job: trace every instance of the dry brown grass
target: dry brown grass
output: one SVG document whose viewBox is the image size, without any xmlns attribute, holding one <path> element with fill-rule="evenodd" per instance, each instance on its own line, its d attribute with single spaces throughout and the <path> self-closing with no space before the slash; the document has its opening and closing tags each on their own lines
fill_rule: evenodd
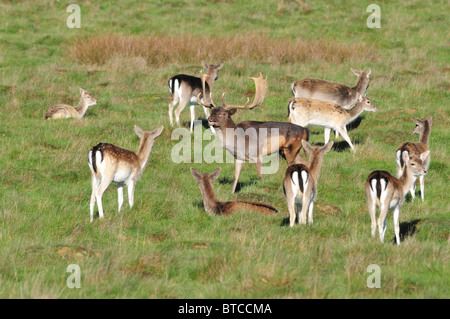
<svg viewBox="0 0 450 319">
<path fill-rule="evenodd" d="M 70 54 L 83 64 L 93 64 L 102 65 L 114 57 L 141 57 L 145 59 L 149 67 L 155 67 L 172 63 L 197 63 L 202 60 L 215 61 L 229 61 L 233 59 L 247 59 L 255 62 L 276 64 L 299 63 L 317 60 L 333 63 L 340 63 L 354 60 L 363 62 L 372 61 L 378 57 L 374 49 L 363 43 L 339 43 L 327 40 L 303 40 L 299 38 L 295 39 L 276 39 L 258 34 L 213 37 L 199 36 L 191 34 L 185 34 L 181 36 L 164 35 L 160 36 L 139 36 L 105 35 L 74 41 L 70 46 Z"/>
</svg>

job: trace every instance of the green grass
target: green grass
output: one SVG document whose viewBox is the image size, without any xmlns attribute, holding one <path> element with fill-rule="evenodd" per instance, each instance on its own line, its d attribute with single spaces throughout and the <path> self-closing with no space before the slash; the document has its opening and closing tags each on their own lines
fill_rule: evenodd
<svg viewBox="0 0 450 319">
<path fill-rule="evenodd" d="M 0 5 L 0 142 L 0 298 L 449 298 L 449 203 L 446 189 L 448 185 L 449 59 L 447 1 L 381 1 L 381 29 L 366 28 L 367 4 L 357 1 L 310 2 L 307 10 L 293 3 L 278 12 L 277 1 L 153 1 L 146 3 L 130 0 L 118 3 L 95 0 L 81 5 L 81 29 L 66 28 L 68 1 L 23 1 L 3 1 Z M 324 159 L 312 226 L 281 226 L 288 216 L 282 186 L 286 163 L 281 161 L 278 173 L 257 180 L 255 165 L 246 164 L 239 179 L 244 185 L 239 193 L 230 195 L 234 164 L 173 163 L 169 154 L 177 141 L 173 141 L 167 113 L 169 98 L 167 79 L 177 73 L 198 74 L 201 59 L 217 64 L 222 57 L 227 58 L 214 88 L 217 95 L 225 91 L 230 103 L 240 103 L 253 87 L 247 76 L 267 75 L 269 88 L 265 103 L 254 110 L 237 111 L 234 120 L 268 120 L 285 121 L 291 81 L 304 77 L 317 77 L 353 85 L 356 80 L 349 68 L 373 68 L 369 96 L 380 111 L 364 115 L 359 127 L 348 132 L 358 151 L 330 151 Z M 418 140 L 411 133 L 414 126 L 411 116 L 422 118 L 434 115 L 430 144 L 432 162 L 425 180 L 425 200 L 406 201 L 400 216 L 401 223 L 421 219 L 416 232 L 398 247 L 390 242 L 393 237 L 392 214 L 388 215 L 385 243 L 372 239 L 364 192 L 364 182 L 371 170 L 382 169 L 395 173 L 395 151 L 402 142 Z M 165 129 L 156 142 L 145 171 L 136 186 L 135 205 L 130 211 L 126 196 L 122 213 L 117 213 L 117 194 L 113 184 L 103 195 L 105 219 L 89 223 L 90 173 L 87 163 L 87 151 L 95 144 L 106 141 L 136 151 L 139 140 L 132 130 L 135 123 L 147 130 L 164 124 Z M 163 59 L 154 57 L 115 55 L 103 63 L 86 63 L 77 59 L 73 48 L 101 36 L 138 36 L 143 42 L 154 37 L 179 40 Z M 242 212 L 229 217 L 211 217 L 203 210 L 200 192 L 189 170 L 191 166 L 202 172 L 211 172 L 220 165 L 222 172 L 214 186 L 220 200 L 247 199 L 268 202 L 280 211 L 279 216 L 259 216 Z M 55 103 L 77 104 L 79 86 L 89 91 L 100 101 L 82 120 L 43 121 L 43 113 Z M 232 39 L 247 36 L 251 39 L 250 47 L 261 41 L 266 47 L 245 54 L 223 55 L 227 43 L 212 48 L 215 38 Z M 296 41 L 331 51 L 280 55 L 283 45 L 295 45 Z M 79 264 L 82 276 L 80 289 L 69 289 L 66 284 L 68 264 Z M 377 263 L 381 269 L 381 289 L 367 289 L 367 266 Z M 310 127 L 312 144 L 323 143 L 323 129 Z M 189 112 L 187 108 L 182 114 L 183 127 L 188 127 Z M 182 42 L 183 37 L 198 38 L 206 43 Z M 336 59 L 333 48 L 347 53 Z M 203 119 L 203 112 L 197 107 L 197 115 Z M 194 47 L 192 56 L 187 48 Z"/>
</svg>

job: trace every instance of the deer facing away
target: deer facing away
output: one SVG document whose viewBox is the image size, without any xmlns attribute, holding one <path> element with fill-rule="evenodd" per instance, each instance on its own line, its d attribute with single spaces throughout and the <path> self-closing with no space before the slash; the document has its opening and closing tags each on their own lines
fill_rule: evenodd
<svg viewBox="0 0 450 319">
<path fill-rule="evenodd" d="M 408 151 L 403 151 L 402 156 L 405 167 L 400 177 L 396 178 L 386 171 L 377 170 L 369 174 L 365 184 L 365 190 L 371 222 L 371 233 L 373 238 L 378 224 L 380 241 L 383 242 L 386 229 L 386 217 L 389 210 L 393 210 L 393 215 L 396 243 L 400 245 L 399 229 L 399 218 L 400 210 L 404 202 L 406 194 L 412 186 L 417 176 L 425 175 L 427 172 L 423 164 L 423 160 L 428 156 L 429 151 L 422 153 L 419 158 L 409 156 Z M 376 208 L 379 207 L 380 212 L 378 222 L 376 220 Z"/>
<path fill-rule="evenodd" d="M 309 131 L 305 128 L 294 124 L 282 122 L 269 122 L 247 121 L 241 122 L 237 124 L 232 120 L 231 116 L 235 114 L 237 110 L 247 108 L 251 109 L 259 105 L 263 102 L 267 89 L 267 80 L 260 75 L 258 78 L 252 78 L 256 87 L 255 96 L 252 104 L 238 105 L 229 105 L 224 102 L 222 97 L 223 107 L 216 107 L 211 97 L 211 104 L 203 106 L 212 107 L 211 114 L 208 119 L 210 126 L 218 129 L 217 136 L 223 147 L 225 148 L 236 158 L 234 180 L 231 193 L 235 192 L 241 170 L 243 165 L 246 160 L 251 160 L 256 162 L 258 177 L 262 178 L 262 165 L 263 157 L 275 153 L 279 153 L 284 157 L 289 165 L 295 161 L 299 151 L 302 146 L 301 141 L 309 139 Z M 204 80 L 205 75 L 201 75 Z"/>
<path fill-rule="evenodd" d="M 364 111 L 369 111 L 376 112 L 377 108 L 373 104 L 368 97 L 357 93 L 357 101 L 351 109 L 346 109 L 335 103 L 310 99 L 298 98 L 291 99 L 288 104 L 288 117 L 292 123 L 305 127 L 311 125 L 321 126 L 325 128 L 325 145 L 329 140 L 331 129 L 335 130 L 340 133 L 345 140 L 349 145 L 353 151 L 356 151 L 347 133 L 346 125 L 353 121 L 355 119 Z"/>
<path fill-rule="evenodd" d="M 80 88 L 81 100 L 80 98 L 79 104 L 75 107 L 65 104 L 58 104 L 51 107 L 47 110 L 44 116 L 44 119 L 48 119 L 50 118 L 54 119 L 69 118 L 75 118 L 79 119 L 83 117 L 89 107 L 98 104 L 98 101 L 94 98 L 92 94 Z"/>
<path fill-rule="evenodd" d="M 213 182 L 216 180 L 220 173 L 221 168 L 217 168 L 212 174 L 204 173 L 199 172 L 193 168 L 191 168 L 191 173 L 198 182 L 199 184 L 199 188 L 203 198 L 204 207 L 207 213 L 212 216 L 215 215 L 228 215 L 238 211 L 250 211 L 263 214 L 274 214 L 279 212 L 273 207 L 264 203 L 248 201 L 237 201 L 221 202 L 216 198 L 213 187 Z"/>
<path fill-rule="evenodd" d="M 177 125 L 180 125 L 180 114 L 189 102 L 190 104 L 191 121 L 190 124 L 190 131 L 193 132 L 193 125 L 195 118 L 195 105 L 199 104 L 198 99 L 198 95 L 202 93 L 202 80 L 198 77 L 182 74 L 174 76 L 168 80 L 169 87 L 172 95 L 169 105 L 169 117 L 171 126 L 173 126 L 173 109 L 179 102 L 179 104 L 175 111 L 175 118 Z M 218 78 L 218 73 L 225 63 L 222 62 L 216 65 L 210 65 L 202 61 L 203 66 L 207 72 L 208 78 L 205 85 L 206 92 L 210 93 L 213 87 L 214 83 Z M 204 107 L 205 116 L 208 117 L 209 115 L 208 109 Z"/>
<path fill-rule="evenodd" d="M 307 78 L 295 81 L 291 86 L 291 90 L 295 98 L 305 98 L 336 103 L 344 108 L 348 108 L 356 102 L 357 98 L 357 93 L 363 95 L 369 85 L 371 70 L 369 67 L 366 71 L 362 71 L 351 69 L 351 70 L 358 78 L 356 85 L 352 87 L 339 83 L 335 83 L 319 79 Z"/>
<path fill-rule="evenodd" d="M 416 125 L 412 133 L 419 135 L 419 143 L 408 142 L 404 143 L 398 148 L 396 152 L 397 172 L 397 176 L 401 175 L 404 167 L 404 163 L 402 159 L 401 155 L 403 151 L 407 151 L 411 157 L 419 157 L 423 153 L 429 150 L 428 146 L 429 138 L 431 132 L 432 120 L 432 116 L 428 116 L 427 120 L 421 120 L 415 117 L 412 118 Z M 424 175 L 419 176 L 421 198 L 424 202 Z M 431 155 L 429 154 L 424 161 L 424 166 L 427 171 L 431 161 Z M 413 201 L 415 197 L 415 191 L 416 181 L 415 179 L 410 191 Z"/>
<path fill-rule="evenodd" d="M 156 138 L 161 134 L 163 127 L 159 127 L 153 131 L 144 131 L 139 127 L 135 125 L 134 129 L 140 140 L 139 150 L 136 153 L 132 151 L 124 149 L 108 143 L 100 143 L 90 149 L 88 156 L 88 161 L 92 176 L 92 192 L 90 204 L 90 221 L 93 221 L 94 210 L 95 202 L 97 202 L 100 220 L 104 217 L 102 203 L 102 195 L 112 181 L 117 183 L 118 197 L 118 211 L 120 212 L 123 202 L 123 186 L 126 185 L 128 190 L 128 197 L 130 208 L 133 207 L 135 184 L 142 174 L 154 144 Z"/>
<path fill-rule="evenodd" d="M 302 140 L 303 147 L 310 155 L 309 163 L 307 165 L 301 164 L 295 164 L 291 165 L 287 168 L 283 182 L 283 188 L 287 202 L 288 209 L 290 217 L 290 227 L 294 226 L 296 214 L 296 209 L 298 212 L 298 224 L 306 224 L 306 213 L 308 210 L 308 218 L 309 224 L 313 224 L 313 207 L 317 197 L 317 188 L 320 169 L 322 164 L 324 155 L 331 149 L 333 142 L 331 141 L 326 144 L 322 147 L 317 146 L 313 147 L 306 141 Z M 301 211 L 299 208 L 300 204 L 302 204 Z"/>
</svg>

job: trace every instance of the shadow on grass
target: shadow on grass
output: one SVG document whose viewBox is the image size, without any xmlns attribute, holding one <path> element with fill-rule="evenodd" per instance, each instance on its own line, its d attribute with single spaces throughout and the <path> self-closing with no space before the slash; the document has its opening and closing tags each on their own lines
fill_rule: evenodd
<svg viewBox="0 0 450 319">
<path fill-rule="evenodd" d="M 241 192 L 240 191 L 241 189 L 248 186 L 253 185 L 260 179 L 257 178 L 251 178 L 250 181 L 246 182 L 238 182 L 236 186 L 235 193 Z M 234 180 L 230 179 L 226 177 L 222 177 L 224 178 L 219 179 L 219 184 L 224 185 L 222 184 L 227 184 L 232 185 Z"/>
<path fill-rule="evenodd" d="M 399 224 L 400 229 L 399 234 L 400 242 L 403 242 L 406 238 L 411 236 L 415 234 L 417 231 L 417 225 L 423 221 L 420 219 L 416 219 L 408 222 L 403 222 Z M 392 240 L 392 244 L 396 244 L 396 240 L 395 235 Z"/>
</svg>

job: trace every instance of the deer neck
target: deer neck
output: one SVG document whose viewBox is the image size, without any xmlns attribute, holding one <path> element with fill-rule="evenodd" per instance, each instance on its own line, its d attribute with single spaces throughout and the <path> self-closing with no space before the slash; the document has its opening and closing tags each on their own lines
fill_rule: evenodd
<svg viewBox="0 0 450 319">
<path fill-rule="evenodd" d="M 424 130 L 423 131 L 419 136 L 419 141 L 427 146 L 428 146 L 429 138 L 431 132 L 431 128 L 428 122 L 425 122 L 424 126 Z"/>
<path fill-rule="evenodd" d="M 365 90 L 364 85 L 363 87 L 364 81 L 364 76 L 359 76 L 356 84 L 352 89 L 353 91 L 358 92 L 361 94 L 363 94 Z"/>
<path fill-rule="evenodd" d="M 361 102 L 357 102 L 351 109 L 346 110 L 348 115 L 347 123 L 351 122 L 352 121 L 358 117 L 363 111 L 363 105 Z"/>
<path fill-rule="evenodd" d="M 141 140 L 140 143 L 139 148 L 136 154 L 140 164 L 140 169 L 142 173 L 143 170 L 148 160 L 153 144 L 153 140 L 148 136 L 144 135 Z"/>
<path fill-rule="evenodd" d="M 84 116 L 88 108 L 88 105 L 83 98 L 81 98 L 78 104 L 75 108 L 75 109 L 78 113 L 80 118 Z"/>
<path fill-rule="evenodd" d="M 310 172 L 314 180 L 317 181 L 319 176 L 320 170 L 323 160 L 323 155 L 321 154 L 313 153 L 311 156 L 308 167 L 309 167 Z"/>
<path fill-rule="evenodd" d="M 204 207 L 208 214 L 213 215 L 217 214 L 217 211 L 219 202 L 216 197 L 214 191 L 212 183 L 209 179 L 209 178 L 205 181 L 204 179 L 199 185 L 199 187 L 202 195 Z"/>
<path fill-rule="evenodd" d="M 413 175 L 410 171 L 410 169 L 408 165 L 407 164 L 405 169 L 404 169 L 402 174 L 399 179 L 400 182 L 403 187 L 403 196 L 405 196 L 408 192 L 412 186 L 415 180 Z"/>
</svg>

